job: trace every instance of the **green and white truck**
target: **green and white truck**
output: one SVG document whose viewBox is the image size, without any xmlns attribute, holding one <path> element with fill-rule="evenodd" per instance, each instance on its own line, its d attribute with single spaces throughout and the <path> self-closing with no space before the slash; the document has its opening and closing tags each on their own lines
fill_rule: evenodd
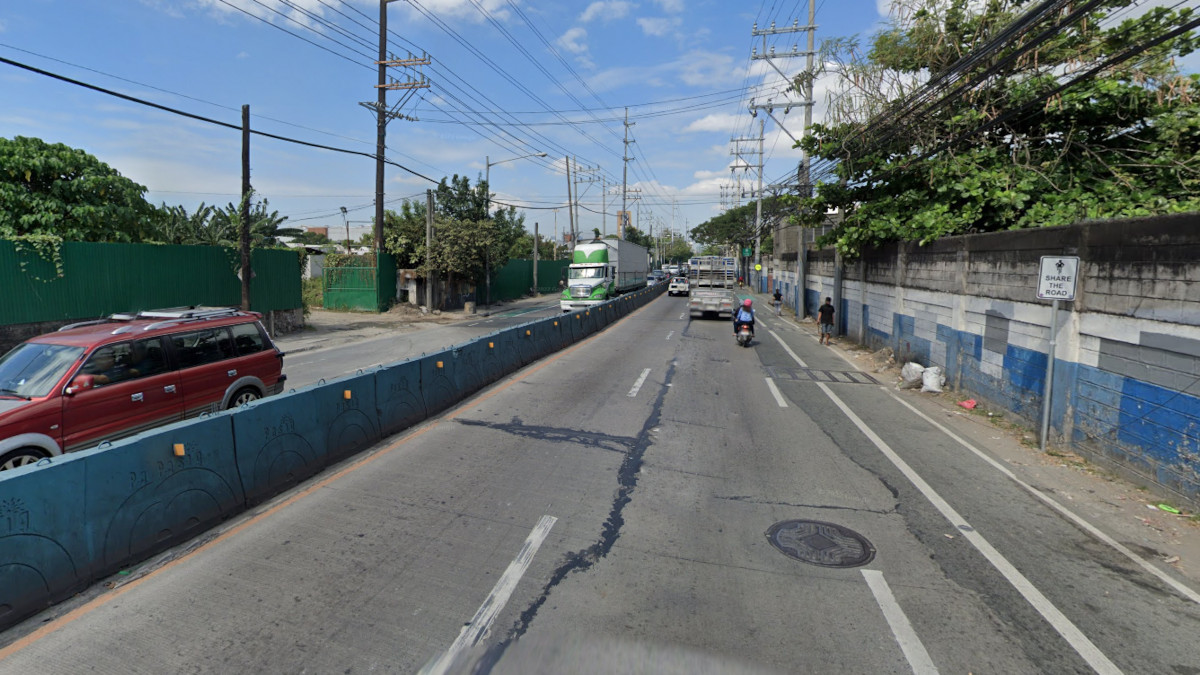
<svg viewBox="0 0 1200 675">
<path fill-rule="evenodd" d="M 649 257 L 647 248 L 622 239 L 596 239 L 577 244 L 574 250 L 572 262 L 568 267 L 566 285 L 562 293 L 560 305 L 564 312 L 575 311 L 599 304 L 626 292 L 646 287 Z"/>
</svg>

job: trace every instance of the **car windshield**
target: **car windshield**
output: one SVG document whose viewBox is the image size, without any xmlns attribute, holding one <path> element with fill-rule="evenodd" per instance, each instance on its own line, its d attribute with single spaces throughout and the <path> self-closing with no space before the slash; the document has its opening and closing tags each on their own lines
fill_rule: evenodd
<svg viewBox="0 0 1200 675">
<path fill-rule="evenodd" d="M 569 279 L 589 279 L 604 278 L 604 267 L 589 267 L 587 268 L 569 268 Z"/>
<path fill-rule="evenodd" d="M 0 396 L 39 397 L 47 395 L 77 360 L 84 350 L 78 347 L 39 343 L 23 343 L 0 358 Z"/>
</svg>

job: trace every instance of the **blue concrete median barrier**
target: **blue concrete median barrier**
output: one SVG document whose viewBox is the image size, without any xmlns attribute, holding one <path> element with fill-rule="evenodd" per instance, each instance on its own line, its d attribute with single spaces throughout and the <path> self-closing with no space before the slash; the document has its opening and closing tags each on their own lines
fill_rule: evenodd
<svg viewBox="0 0 1200 675">
<path fill-rule="evenodd" d="M 558 351 L 570 345 L 572 341 L 569 325 L 560 317 L 554 317 L 547 320 L 549 324 L 549 329 L 551 336 L 552 351 Z"/>
<path fill-rule="evenodd" d="M 570 343 L 574 343 L 578 342 L 584 338 L 584 333 L 581 319 L 581 312 L 574 312 L 563 315 L 560 319 L 569 334 L 569 339 Z"/>
<path fill-rule="evenodd" d="M 233 415 L 234 443 L 244 492 L 248 505 L 255 504 L 294 485 L 324 468 L 326 464 L 326 429 L 320 426 L 315 395 L 311 387 L 259 400 L 237 408 Z"/>
<path fill-rule="evenodd" d="M 85 516 L 86 472 L 84 463 L 77 455 L 44 460 L 44 465 L 0 472 L 0 629 L 6 628 L 86 587 L 92 580 L 92 558 L 85 528 L 80 526 Z"/>
<path fill-rule="evenodd" d="M 457 374 L 457 384 L 460 395 L 464 398 L 479 390 L 483 385 L 483 377 L 480 360 L 481 354 L 477 348 L 478 339 L 467 343 L 455 345 L 449 348 L 456 362 Z"/>
<path fill-rule="evenodd" d="M 494 356 L 495 348 L 495 343 L 490 336 L 485 336 L 470 342 L 455 346 L 453 350 L 459 363 L 458 383 L 462 396 L 466 397 L 474 393 L 498 379 L 502 372 L 499 362 Z"/>
<path fill-rule="evenodd" d="M 548 318 L 527 323 L 523 327 L 524 329 L 523 334 L 531 348 L 533 357 L 530 362 L 539 360 L 550 354 L 552 351 L 550 340 Z"/>
<path fill-rule="evenodd" d="M 516 333 L 516 342 L 520 355 L 522 365 L 527 365 L 536 361 L 542 357 L 545 353 L 539 340 L 536 333 L 536 322 L 531 322 L 519 326 L 514 329 Z"/>
<path fill-rule="evenodd" d="M 327 463 L 341 459 L 356 453 L 379 441 L 381 436 L 376 400 L 375 370 L 337 379 L 312 389 L 319 425 L 324 430 Z"/>
<path fill-rule="evenodd" d="M 500 343 L 495 333 L 483 337 L 476 341 L 480 355 L 479 360 L 484 386 L 500 379 L 514 370 L 512 361 L 507 361 L 500 348 Z"/>
<path fill-rule="evenodd" d="M 86 511 L 81 521 L 93 540 L 97 576 L 107 574 L 193 537 L 243 509 L 245 504 L 234 448 L 232 414 L 227 412 L 176 423 L 79 454 L 86 469 Z"/>
<path fill-rule="evenodd" d="M 404 430 L 426 419 L 427 415 L 424 399 L 421 392 L 421 366 L 415 359 L 387 365 L 375 372 L 376 399 L 382 436 L 389 436 Z"/>
<path fill-rule="evenodd" d="M 431 418 L 455 404 L 462 398 L 458 388 L 456 359 L 452 351 L 447 350 L 418 358 L 421 375 L 421 390 L 427 413 Z"/>
<path fill-rule="evenodd" d="M 507 375 L 517 371 L 524 365 L 519 347 L 518 332 L 516 328 L 509 328 L 496 331 L 489 340 L 495 345 L 493 350 L 499 363 L 503 365 L 503 374 Z"/>
</svg>

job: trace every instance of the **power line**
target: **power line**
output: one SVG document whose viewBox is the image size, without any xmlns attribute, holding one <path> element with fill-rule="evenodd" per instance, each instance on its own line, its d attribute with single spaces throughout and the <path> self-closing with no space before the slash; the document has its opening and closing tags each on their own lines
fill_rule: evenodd
<svg viewBox="0 0 1200 675">
<path fill-rule="evenodd" d="M 32 72 L 138 104 L 181 116 L 234 130 L 241 131 L 241 126 L 217 120 L 124 94 L 47 71 L 0 56 L 0 62 Z M 363 152 L 305 141 L 257 130 L 251 129 L 249 133 L 286 142 L 340 153 L 360 156 L 375 159 L 376 155 Z M 415 176 L 436 184 L 438 182 L 401 164 L 385 158 L 386 163 L 401 169 Z"/>
</svg>

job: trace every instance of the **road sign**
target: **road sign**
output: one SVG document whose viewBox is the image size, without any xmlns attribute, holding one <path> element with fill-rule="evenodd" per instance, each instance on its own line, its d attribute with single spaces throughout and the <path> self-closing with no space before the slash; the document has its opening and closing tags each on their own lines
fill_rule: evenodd
<svg viewBox="0 0 1200 675">
<path fill-rule="evenodd" d="M 761 271 L 762 269 L 762 268 L 761 264 L 756 264 L 755 266 L 755 270 L 757 271 Z"/>
<path fill-rule="evenodd" d="M 750 248 L 743 248 L 742 251 L 742 256 L 745 257 L 749 257 L 753 254 L 753 250 Z"/>
<path fill-rule="evenodd" d="M 1041 256 L 1037 295 L 1039 299 L 1074 301 L 1079 263 L 1079 257 L 1071 256 Z"/>
</svg>

